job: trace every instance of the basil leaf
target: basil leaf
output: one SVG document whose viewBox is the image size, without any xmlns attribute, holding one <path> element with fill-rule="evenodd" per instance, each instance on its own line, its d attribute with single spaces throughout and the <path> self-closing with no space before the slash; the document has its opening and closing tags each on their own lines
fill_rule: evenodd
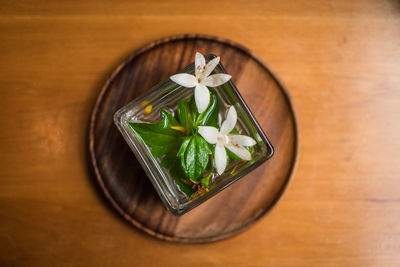
<svg viewBox="0 0 400 267">
<path fill-rule="evenodd" d="M 179 126 L 178 122 L 175 119 L 168 111 L 162 110 L 162 121 L 153 124 L 145 123 L 129 123 L 129 125 L 133 130 L 142 140 L 145 144 L 151 147 L 152 155 L 157 158 L 176 148 L 180 145 L 182 136 L 184 136 L 182 132 L 172 129 L 171 130 L 171 126 Z"/>
<path fill-rule="evenodd" d="M 196 121 L 196 126 L 205 126 L 205 125 L 209 126 L 218 127 L 219 102 L 216 93 L 212 90 L 210 90 L 210 101 L 209 105 L 205 111 L 197 116 Z"/>
<path fill-rule="evenodd" d="M 163 119 L 164 125 L 164 127 L 176 126 L 180 126 L 179 124 L 172 114 L 165 110 L 162 110 L 161 113 Z"/>
<path fill-rule="evenodd" d="M 190 142 L 192 138 L 192 136 L 187 136 L 189 137 L 186 137 L 183 141 L 177 154 L 178 157 L 180 157 L 184 156 L 184 154 L 186 150 L 186 149 Z"/>
<path fill-rule="evenodd" d="M 204 138 L 198 135 L 194 135 L 186 138 L 183 142 L 179 150 L 178 154 L 181 160 L 181 165 L 184 172 L 186 176 L 194 180 L 198 180 L 203 174 L 208 164 L 209 160 L 209 156 L 212 152 L 209 147 L 208 143 L 204 139 Z"/>
<path fill-rule="evenodd" d="M 198 126 L 205 126 L 205 125 L 209 126 L 218 127 L 219 100 L 216 94 L 213 90 L 210 90 L 210 102 L 208 107 L 203 113 L 199 114 L 197 110 L 197 105 L 196 107 L 194 96 L 192 96 L 186 99 L 182 100 L 178 102 L 178 117 L 181 124 L 187 131 L 188 133 L 192 133 L 192 130 Z"/>
<path fill-rule="evenodd" d="M 174 179 L 180 190 L 189 198 L 190 198 L 194 191 L 191 186 L 183 181 L 183 179 L 186 179 L 185 175 L 181 167 L 180 163 L 180 159 L 176 156 L 174 151 L 169 151 L 162 160 L 160 164 L 163 167 L 168 169 L 171 175 Z"/>
<path fill-rule="evenodd" d="M 194 126 L 194 123 L 197 117 L 197 107 L 196 107 L 193 95 L 192 96 L 186 99 L 182 100 L 178 102 L 178 117 L 182 127 L 186 129 L 187 133 L 191 133 Z"/>
</svg>

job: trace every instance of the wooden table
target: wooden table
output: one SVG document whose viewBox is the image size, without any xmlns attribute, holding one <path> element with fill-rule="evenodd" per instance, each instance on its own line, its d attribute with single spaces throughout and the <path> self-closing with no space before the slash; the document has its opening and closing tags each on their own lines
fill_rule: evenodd
<svg viewBox="0 0 400 267">
<path fill-rule="evenodd" d="M 163 1 L 27 1 L 3 1 L 0 5 L 0 107 L 0 265 L 5 266 L 176 266 L 184 265 L 195 266 L 223 265 L 256 266 L 400 266 L 400 5 L 398 1 L 199 1 L 193 2 Z M 183 245 L 157 240 L 134 229 L 115 214 L 96 190 L 88 171 L 86 134 L 89 116 L 99 90 L 114 68 L 130 53 L 145 44 L 165 36 L 188 32 L 204 33 L 221 36 L 242 43 L 265 59 L 287 86 L 292 96 L 298 116 L 301 136 L 299 163 L 291 185 L 274 211 L 248 231 L 228 240 L 206 245 Z"/>
</svg>

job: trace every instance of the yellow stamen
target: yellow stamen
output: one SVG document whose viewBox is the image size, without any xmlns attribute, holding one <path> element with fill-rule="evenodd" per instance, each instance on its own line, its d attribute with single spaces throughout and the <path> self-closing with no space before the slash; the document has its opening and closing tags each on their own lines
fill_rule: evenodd
<svg viewBox="0 0 400 267">
<path fill-rule="evenodd" d="M 207 192 L 209 191 L 209 189 L 203 185 L 197 187 L 197 191 L 192 195 L 190 199 L 194 199 L 203 195 Z"/>
<path fill-rule="evenodd" d="M 195 184 L 197 184 L 199 183 L 195 181 L 190 178 L 190 181 Z"/>
<path fill-rule="evenodd" d="M 238 162 L 234 167 L 230 174 L 233 175 L 237 168 L 239 164 Z"/>
<path fill-rule="evenodd" d="M 148 100 L 145 100 L 140 103 L 142 104 L 140 105 L 145 106 L 150 102 Z"/>
<path fill-rule="evenodd" d="M 144 115 L 146 115 L 150 114 L 150 113 L 152 110 L 152 105 L 148 105 L 148 107 L 147 105 L 144 111 Z"/>
<path fill-rule="evenodd" d="M 187 132 L 184 130 L 186 129 L 180 126 L 171 126 L 170 128 L 181 132 L 183 133 Z"/>
<path fill-rule="evenodd" d="M 191 185 L 192 184 L 189 180 L 181 178 L 181 181 L 185 183 L 186 184 Z"/>
</svg>

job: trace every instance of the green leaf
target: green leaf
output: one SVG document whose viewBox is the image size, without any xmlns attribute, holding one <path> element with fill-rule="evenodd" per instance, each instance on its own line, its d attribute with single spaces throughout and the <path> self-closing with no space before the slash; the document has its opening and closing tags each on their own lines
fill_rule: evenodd
<svg viewBox="0 0 400 267">
<path fill-rule="evenodd" d="M 162 110 L 161 112 L 164 124 L 164 127 L 176 126 L 180 126 L 180 125 L 177 121 L 172 114 L 165 110 Z M 165 116 L 165 121 L 164 119 Z"/>
<path fill-rule="evenodd" d="M 145 123 L 129 123 L 129 125 L 137 135 L 141 138 L 144 143 L 152 148 L 152 155 L 157 158 L 178 147 L 182 141 L 183 133 L 179 131 L 169 128 L 172 126 L 179 126 L 178 122 L 175 119 L 168 111 L 162 110 L 162 121 L 153 124 Z"/>
<path fill-rule="evenodd" d="M 197 107 L 196 107 L 193 95 L 192 96 L 186 99 L 182 100 L 178 102 L 178 117 L 182 127 L 185 128 L 188 133 L 191 133 L 194 126 L 194 123 L 197 117 Z"/>
<path fill-rule="evenodd" d="M 203 174 L 206 169 L 207 165 L 209 161 L 209 156 L 212 152 L 209 147 L 208 143 L 204 139 L 204 138 L 198 135 L 194 135 L 188 137 L 184 140 L 180 149 L 179 150 L 178 154 L 181 160 L 181 165 L 183 170 L 187 177 L 188 177 L 195 181 L 199 179 Z"/>
<path fill-rule="evenodd" d="M 186 99 L 182 100 L 178 102 L 178 117 L 181 124 L 187 131 L 189 134 L 193 132 L 193 129 L 195 129 L 199 126 L 209 126 L 218 127 L 218 123 L 219 103 L 218 97 L 214 91 L 210 89 L 210 102 L 208 107 L 203 113 L 199 114 L 195 102 L 193 95 Z"/>
<path fill-rule="evenodd" d="M 180 157 L 184 156 L 184 154 L 186 150 L 186 149 L 190 142 L 192 138 L 192 136 L 189 136 L 185 138 L 182 143 L 177 154 L 178 157 Z"/>
<path fill-rule="evenodd" d="M 200 180 L 200 183 L 206 187 L 209 187 L 209 183 L 212 173 L 210 173 L 210 174 Z"/>
<path fill-rule="evenodd" d="M 169 151 L 162 160 L 160 164 L 163 167 L 168 169 L 171 175 L 174 179 L 180 190 L 189 198 L 190 198 L 194 191 L 190 185 L 183 182 L 183 179 L 186 179 L 185 175 L 182 169 L 180 163 L 180 159 L 175 155 L 177 154 L 173 151 Z"/>
<path fill-rule="evenodd" d="M 200 180 L 201 184 L 208 188 L 209 187 L 210 179 L 212 176 L 214 168 L 213 163 L 213 158 L 215 157 L 212 157 L 209 161 L 208 165 L 207 165 L 206 169 L 209 170 L 209 174 L 205 177 L 204 177 Z"/>
<path fill-rule="evenodd" d="M 210 101 L 209 105 L 205 111 L 197 116 L 196 121 L 196 126 L 209 126 L 218 127 L 219 102 L 216 93 L 212 90 L 210 90 Z"/>
</svg>

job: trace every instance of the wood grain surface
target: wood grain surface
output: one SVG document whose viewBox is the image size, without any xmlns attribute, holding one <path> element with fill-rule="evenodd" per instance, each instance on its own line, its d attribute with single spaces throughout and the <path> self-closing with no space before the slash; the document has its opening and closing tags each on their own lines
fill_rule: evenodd
<svg viewBox="0 0 400 267">
<path fill-rule="evenodd" d="M 2 109 L 0 113 L 0 266 L 206 266 L 400 266 L 400 141 L 400 3 L 394 0 L 282 1 L 171 1 L 41 1 L 24 0 L 20 1 L 0 1 L 0 102 Z M 265 59 L 289 88 L 297 112 L 301 136 L 299 162 L 291 184 L 274 210 L 248 231 L 227 240 L 205 245 L 183 245 L 161 241 L 142 233 L 123 221 L 106 205 L 90 179 L 86 154 L 87 127 L 91 110 L 102 86 L 116 66 L 134 50 L 161 37 L 188 32 L 195 32 L 221 36 L 242 43 Z"/>
<path fill-rule="evenodd" d="M 116 69 L 101 91 L 97 100 L 90 120 L 89 139 L 89 150 L 94 173 L 99 186 L 116 210 L 133 225 L 151 235 L 162 239 L 187 243 L 206 243 L 228 238 L 243 231 L 251 226 L 271 209 L 279 200 L 288 184 L 293 172 L 298 154 L 298 134 L 295 116 L 287 91 L 261 60 L 250 51 L 241 45 L 219 37 L 195 34 L 185 34 L 161 39 L 151 43 L 135 52 Z M 236 183 L 194 210 L 180 217 L 174 216 L 166 210 L 147 176 L 120 133 L 113 124 L 113 116 L 116 111 L 157 84 L 168 78 L 193 62 L 195 53 L 220 55 L 226 72 L 230 74 L 245 101 L 249 101 L 248 106 L 274 146 L 275 152 L 271 159 Z"/>
</svg>

